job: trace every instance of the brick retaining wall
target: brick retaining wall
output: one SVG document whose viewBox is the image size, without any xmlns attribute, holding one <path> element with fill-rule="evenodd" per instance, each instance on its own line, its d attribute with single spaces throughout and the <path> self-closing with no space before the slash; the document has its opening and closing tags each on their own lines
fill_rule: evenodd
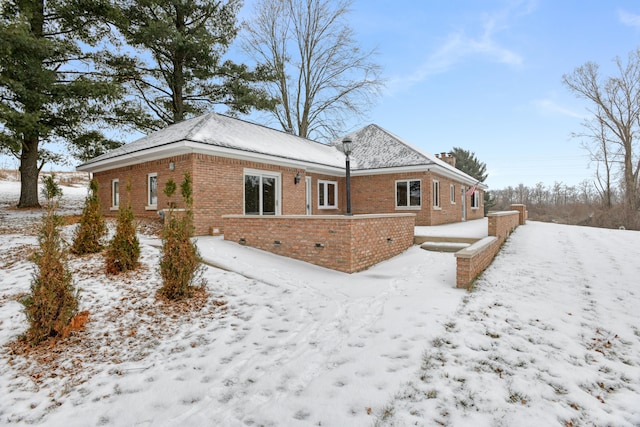
<svg viewBox="0 0 640 427">
<path fill-rule="evenodd" d="M 490 212 L 488 215 L 488 234 L 489 236 L 456 253 L 456 286 L 459 288 L 468 288 L 479 275 L 490 265 L 503 243 L 518 225 L 526 223 L 526 207 L 523 205 L 518 205 L 522 209 L 500 212 Z"/>
<path fill-rule="evenodd" d="M 228 215 L 223 217 L 225 240 L 233 241 L 280 255 L 290 257 L 324 267 L 348 273 L 360 271 L 403 252 L 413 244 L 415 214 L 381 214 L 346 216 L 338 215 L 306 216 L 256 216 Z"/>
</svg>

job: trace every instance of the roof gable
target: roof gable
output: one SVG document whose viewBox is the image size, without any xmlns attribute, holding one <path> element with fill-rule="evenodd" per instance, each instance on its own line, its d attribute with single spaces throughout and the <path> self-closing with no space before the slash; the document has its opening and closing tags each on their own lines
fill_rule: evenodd
<svg viewBox="0 0 640 427">
<path fill-rule="evenodd" d="M 424 165 L 428 165 L 434 163 L 429 157 L 397 136 L 374 124 L 371 124 L 363 128 L 344 136 L 351 138 L 353 142 L 352 149 L 352 157 L 357 160 L 357 166 L 353 169 L 372 169 L 396 167 Z M 341 148 L 341 140 L 331 142 L 331 145 Z"/>
<path fill-rule="evenodd" d="M 357 160 L 354 170 L 366 170 L 416 166 L 432 166 L 449 175 L 469 183 L 478 183 L 476 179 L 427 152 L 422 150 L 392 133 L 374 124 L 370 124 L 345 136 L 352 138 L 352 157 Z M 342 139 L 330 143 L 341 150 Z"/>
</svg>

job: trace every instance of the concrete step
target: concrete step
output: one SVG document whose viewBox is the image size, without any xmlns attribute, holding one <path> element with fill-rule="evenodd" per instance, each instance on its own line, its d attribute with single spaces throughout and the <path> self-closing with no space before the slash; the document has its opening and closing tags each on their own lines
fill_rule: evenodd
<svg viewBox="0 0 640 427">
<path fill-rule="evenodd" d="M 414 235 L 414 244 L 419 245 L 425 242 L 441 242 L 464 243 L 474 243 L 481 239 L 477 238 L 460 237 L 444 236 L 436 236 Z"/>
<path fill-rule="evenodd" d="M 438 242 L 430 241 L 426 241 L 420 245 L 421 248 L 426 250 L 440 252 L 457 252 L 470 246 L 472 243 L 460 242 L 446 242 L 436 241 Z"/>
</svg>

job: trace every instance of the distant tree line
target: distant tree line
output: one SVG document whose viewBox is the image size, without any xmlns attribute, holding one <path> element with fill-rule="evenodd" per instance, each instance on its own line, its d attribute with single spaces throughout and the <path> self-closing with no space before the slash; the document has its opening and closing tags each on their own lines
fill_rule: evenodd
<svg viewBox="0 0 640 427">
<path fill-rule="evenodd" d="M 526 204 L 531 220 L 610 228 L 621 228 L 640 230 L 640 222 L 637 215 L 630 215 L 624 204 L 624 192 L 612 188 L 611 194 L 603 195 L 593 181 L 585 180 L 576 185 L 568 185 L 562 182 L 555 182 L 551 185 L 546 185 L 541 182 L 531 187 L 521 184 L 496 190 L 491 190 L 489 195 L 494 205 L 492 210 L 507 210 L 511 204 Z"/>
</svg>

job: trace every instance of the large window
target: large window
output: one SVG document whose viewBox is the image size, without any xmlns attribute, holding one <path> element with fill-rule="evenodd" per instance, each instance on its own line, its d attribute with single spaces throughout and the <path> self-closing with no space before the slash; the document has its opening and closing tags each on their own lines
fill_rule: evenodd
<svg viewBox="0 0 640 427">
<path fill-rule="evenodd" d="M 419 208 L 421 205 L 421 180 L 403 180 L 401 181 L 396 181 L 396 208 Z"/>
<path fill-rule="evenodd" d="M 244 211 L 245 215 L 279 215 L 279 202 L 280 194 L 279 185 L 280 179 L 279 175 L 273 173 L 249 170 L 245 171 L 244 180 Z"/>
<path fill-rule="evenodd" d="M 436 208 L 440 208 L 441 204 L 440 203 L 440 185 L 439 181 L 435 180 L 433 182 L 433 189 L 432 193 L 433 199 L 433 207 Z"/>
<path fill-rule="evenodd" d="M 147 208 L 157 208 L 157 173 L 152 173 L 147 175 Z"/>
<path fill-rule="evenodd" d="M 337 182 L 333 181 L 318 180 L 318 207 L 321 209 L 336 209 L 337 207 L 338 191 Z"/>
<path fill-rule="evenodd" d="M 111 208 L 116 209 L 119 207 L 119 180 L 117 179 L 113 179 L 111 183 Z"/>
</svg>

